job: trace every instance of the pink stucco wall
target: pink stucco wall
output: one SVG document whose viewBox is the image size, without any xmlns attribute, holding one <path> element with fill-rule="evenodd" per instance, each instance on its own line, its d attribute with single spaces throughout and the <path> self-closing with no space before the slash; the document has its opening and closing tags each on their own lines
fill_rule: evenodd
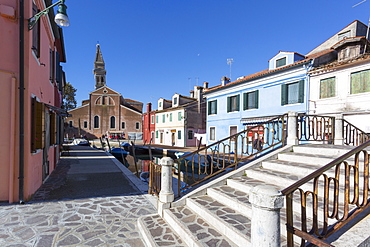
<svg viewBox="0 0 370 247">
<path fill-rule="evenodd" d="M 0 134 L 1 138 L 0 145 L 0 201 L 6 201 L 13 202 L 18 201 L 19 195 L 18 191 L 19 153 L 19 66 L 19 22 L 18 18 L 19 10 L 19 0 L 0 0 L 0 69 L 0 86 L 1 84 L 0 97 L 3 103 L 0 109 Z M 37 97 L 39 101 L 48 104 L 53 105 L 61 100 L 55 98 L 58 94 L 55 93 L 55 86 L 49 81 L 50 61 L 50 57 L 49 53 L 50 49 L 54 49 L 54 42 L 52 32 L 47 17 L 41 17 L 40 22 L 41 26 L 40 31 L 40 57 L 38 60 L 34 55 L 31 48 L 32 36 L 32 31 L 27 31 L 27 19 L 31 17 L 32 13 L 32 0 L 25 1 L 25 28 L 24 32 L 25 36 L 25 88 L 24 107 L 25 111 L 24 115 L 25 121 L 24 126 L 24 162 L 25 166 L 24 181 L 24 199 L 29 199 L 32 194 L 39 188 L 42 183 L 42 170 L 43 150 L 39 150 L 35 153 L 31 153 L 31 97 Z M 50 166 L 50 172 L 54 169 L 59 156 L 55 146 L 51 146 L 48 151 L 48 158 Z M 35 0 L 41 10 L 44 6 L 42 0 Z M 14 20 L 10 15 L 14 9 Z"/>
</svg>

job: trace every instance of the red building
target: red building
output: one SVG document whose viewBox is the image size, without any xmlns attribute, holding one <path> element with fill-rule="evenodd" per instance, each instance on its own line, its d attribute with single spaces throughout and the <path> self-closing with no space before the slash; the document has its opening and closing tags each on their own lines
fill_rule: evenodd
<svg viewBox="0 0 370 247">
<path fill-rule="evenodd" d="M 155 139 L 155 135 L 154 137 L 155 131 L 155 111 L 152 111 L 152 105 L 151 103 L 147 103 L 146 113 L 143 114 L 143 142 L 146 143 L 154 143 Z"/>
</svg>

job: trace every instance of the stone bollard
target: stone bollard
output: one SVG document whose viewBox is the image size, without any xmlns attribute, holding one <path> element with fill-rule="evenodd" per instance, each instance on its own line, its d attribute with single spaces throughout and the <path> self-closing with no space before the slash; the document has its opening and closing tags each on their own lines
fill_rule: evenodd
<svg viewBox="0 0 370 247">
<path fill-rule="evenodd" d="M 251 245 L 255 247 L 259 246 L 280 247 L 280 210 L 284 204 L 284 197 L 281 192 L 277 190 L 273 186 L 267 185 L 258 185 L 251 189 L 249 200 L 252 205 L 251 237 Z"/>
<path fill-rule="evenodd" d="M 298 113 L 296 112 L 290 111 L 288 112 L 287 135 L 287 145 L 298 145 L 297 130 L 297 119 Z"/>
<path fill-rule="evenodd" d="M 343 114 L 337 114 L 335 117 L 335 122 L 334 145 L 343 145 L 344 143 L 343 123 Z"/>
<path fill-rule="evenodd" d="M 159 194 L 159 198 L 157 207 L 158 213 L 159 215 L 163 216 L 163 209 L 170 208 L 171 204 L 174 200 L 174 195 L 172 187 L 172 169 L 174 162 L 173 158 L 167 157 L 163 157 L 160 162 L 161 168 L 161 190 Z"/>
</svg>

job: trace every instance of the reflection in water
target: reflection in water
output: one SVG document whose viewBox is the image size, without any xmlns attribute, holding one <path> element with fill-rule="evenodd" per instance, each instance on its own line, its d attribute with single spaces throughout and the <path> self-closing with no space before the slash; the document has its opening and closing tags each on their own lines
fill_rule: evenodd
<svg viewBox="0 0 370 247">
<path fill-rule="evenodd" d="M 150 158 L 148 155 L 136 155 L 136 163 L 134 157 L 130 155 L 128 155 L 124 158 L 117 158 L 120 162 L 124 164 L 130 171 L 138 177 L 145 182 L 148 182 Z M 160 160 L 163 156 L 155 155 L 157 156 L 153 156 L 153 162 L 157 164 L 159 164 Z"/>
</svg>

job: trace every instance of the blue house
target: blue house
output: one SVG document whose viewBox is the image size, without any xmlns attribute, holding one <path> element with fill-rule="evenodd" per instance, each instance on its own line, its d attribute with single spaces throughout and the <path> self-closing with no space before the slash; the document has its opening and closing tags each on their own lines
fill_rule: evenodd
<svg viewBox="0 0 370 247">
<path fill-rule="evenodd" d="M 309 78 L 307 74 L 313 64 L 314 58 L 330 54 L 330 50 L 327 51 L 320 52 L 307 57 L 295 52 L 287 52 L 281 51 L 269 60 L 269 68 L 254 74 L 239 79 L 233 82 L 229 82 L 227 77 L 222 78 L 222 83 L 218 86 L 210 88 L 204 92 L 207 100 L 207 143 L 210 144 L 241 131 L 248 127 L 267 121 L 275 116 L 284 114 L 291 110 L 300 113 L 308 113 L 309 92 L 308 85 Z"/>
</svg>

